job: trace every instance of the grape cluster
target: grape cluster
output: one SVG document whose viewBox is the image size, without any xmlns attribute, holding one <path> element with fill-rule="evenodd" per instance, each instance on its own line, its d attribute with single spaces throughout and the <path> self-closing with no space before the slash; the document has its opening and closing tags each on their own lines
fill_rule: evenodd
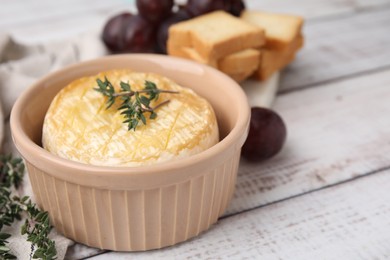
<svg viewBox="0 0 390 260">
<path fill-rule="evenodd" d="M 115 53 L 166 53 L 166 44 L 168 37 L 168 30 L 171 25 L 207 13 L 218 10 L 223 10 L 237 16 L 246 8 L 243 0 L 188 0 L 186 5 L 176 6 L 173 0 L 137 0 L 136 5 L 138 9 L 138 14 L 134 14 L 127 12 L 116 15 L 108 20 L 103 29 L 102 38 L 108 49 Z"/>
</svg>

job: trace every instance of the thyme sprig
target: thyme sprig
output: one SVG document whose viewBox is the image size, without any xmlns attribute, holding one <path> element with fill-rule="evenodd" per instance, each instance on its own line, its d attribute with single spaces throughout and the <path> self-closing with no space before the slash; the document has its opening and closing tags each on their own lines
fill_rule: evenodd
<svg viewBox="0 0 390 260">
<path fill-rule="evenodd" d="M 21 183 L 23 179 L 24 173 L 24 166 L 23 162 L 21 158 L 13 158 L 11 154 L 7 155 L 0 155 L 0 182 L 2 186 L 9 187 L 13 186 L 17 189 Z"/>
<path fill-rule="evenodd" d="M 0 233 L 0 259 L 16 259 L 16 257 L 8 251 L 10 251 L 10 250 L 7 245 L 8 243 L 7 239 L 12 235 L 5 233 Z"/>
<path fill-rule="evenodd" d="M 118 109 L 124 117 L 126 119 L 122 122 L 128 125 L 128 130 L 135 130 L 140 121 L 146 126 L 146 118 L 144 114 L 147 112 L 150 113 L 149 119 L 155 119 L 157 116 L 156 109 L 170 102 L 170 100 L 166 100 L 151 108 L 151 101 L 157 101 L 160 93 L 178 94 L 178 91 L 158 89 L 155 83 L 146 80 L 144 89 L 136 91 L 132 91 L 130 84 L 122 81 L 120 83 L 121 92 L 116 92 L 114 87 L 110 81 L 105 77 L 104 81 L 97 79 L 98 87 L 94 89 L 107 97 L 106 105 L 106 109 L 108 109 L 116 102 L 116 98 L 120 97 L 122 102 Z"/>
<path fill-rule="evenodd" d="M 31 200 L 28 196 L 20 197 L 12 195 L 12 189 L 17 189 L 20 185 L 23 179 L 24 173 L 24 165 L 22 159 L 13 157 L 12 155 L 0 155 L 0 255 L 0 259 L 17 259 L 14 255 L 10 253 L 7 240 L 11 235 L 6 233 L 1 233 L 2 228 L 5 226 L 11 226 L 15 220 L 20 220 L 24 214 L 28 216 L 21 228 L 21 235 L 27 234 L 27 241 L 31 241 L 31 249 L 30 258 L 48 259 L 55 259 L 57 252 L 55 246 L 55 242 L 49 239 L 48 236 L 52 228 L 49 218 L 48 212 L 39 210 L 39 209 Z"/>
<path fill-rule="evenodd" d="M 28 216 L 24 224 L 21 228 L 21 235 L 27 234 L 27 241 L 32 242 L 32 249 L 31 253 L 33 253 L 32 258 L 43 259 L 47 260 L 51 259 L 55 259 L 57 252 L 55 246 L 55 242 L 49 238 L 49 234 L 52 228 L 50 221 L 49 216 L 47 211 L 41 211 L 28 197 L 24 197 L 19 201 L 22 205 Z M 37 248 L 34 253 L 34 247 L 38 247 Z"/>
</svg>

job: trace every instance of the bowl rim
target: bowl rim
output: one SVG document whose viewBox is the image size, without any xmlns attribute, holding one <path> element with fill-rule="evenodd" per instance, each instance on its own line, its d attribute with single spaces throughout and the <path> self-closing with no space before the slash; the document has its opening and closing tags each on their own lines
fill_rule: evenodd
<svg viewBox="0 0 390 260">
<path fill-rule="evenodd" d="M 232 79 L 218 70 L 208 66 L 185 59 L 165 55 L 151 54 L 117 54 L 77 63 L 48 74 L 34 83 L 23 92 L 16 101 L 11 112 L 10 121 L 12 137 L 14 142 L 22 156 L 29 162 L 39 168 L 38 160 L 45 161 L 51 170 L 45 172 L 64 178 L 71 179 L 66 177 L 64 172 L 53 173 L 55 167 L 77 170 L 75 174 L 81 178 L 80 174 L 85 174 L 85 178 L 89 176 L 104 178 L 108 176 L 111 178 L 123 177 L 127 177 L 131 179 L 143 176 L 151 180 L 156 174 L 160 175 L 165 173 L 176 174 L 184 168 L 187 169 L 193 165 L 205 162 L 204 165 L 211 163 L 218 157 L 228 156 L 232 154 L 242 147 L 248 133 L 250 113 L 250 109 L 246 95 L 242 88 Z M 159 63 L 166 61 L 177 63 L 178 67 L 182 64 L 211 73 L 230 84 L 226 84 L 227 91 L 233 91 L 238 103 L 237 110 L 237 118 L 233 127 L 227 135 L 215 145 L 197 154 L 177 160 L 163 162 L 151 165 L 131 166 L 109 166 L 91 165 L 62 158 L 49 152 L 29 138 L 23 129 L 21 119 L 21 115 L 23 110 L 23 106 L 35 90 L 40 88 L 50 79 L 85 66 L 91 66 L 99 62 L 103 62 L 112 60 L 133 59 L 143 59 Z M 233 152 L 226 148 L 234 146 Z M 188 174 L 181 174 L 184 176 L 194 174 L 189 171 Z"/>
</svg>

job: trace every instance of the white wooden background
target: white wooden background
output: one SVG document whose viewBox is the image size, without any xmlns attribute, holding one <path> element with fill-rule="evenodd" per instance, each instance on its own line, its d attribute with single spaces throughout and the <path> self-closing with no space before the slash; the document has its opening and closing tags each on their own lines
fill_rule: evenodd
<svg viewBox="0 0 390 260">
<path fill-rule="evenodd" d="M 293 63 L 281 74 L 281 88 L 274 107 L 286 121 L 288 128 L 288 140 L 282 152 L 276 157 L 259 166 L 242 161 L 237 184 L 237 191 L 227 212 L 212 229 L 189 241 L 173 247 L 149 252 L 129 253 L 107 252 L 77 245 L 69 250 L 67 258 L 118 259 L 297 259 L 390 259 L 390 0 L 290 0 L 286 1 L 264 0 L 247 0 L 248 8 L 299 14 L 307 18 L 304 30 L 306 44 Z M 134 10 L 131 0 L 57 0 L 0 0 L 0 31 L 8 31 L 18 40 L 25 43 L 45 42 L 62 39 L 91 30 L 99 30 L 110 15 L 126 10 Z"/>
</svg>

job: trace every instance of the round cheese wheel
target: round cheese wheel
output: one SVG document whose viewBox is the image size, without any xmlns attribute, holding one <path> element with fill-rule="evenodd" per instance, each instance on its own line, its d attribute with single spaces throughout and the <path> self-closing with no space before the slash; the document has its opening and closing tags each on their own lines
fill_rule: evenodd
<svg viewBox="0 0 390 260">
<path fill-rule="evenodd" d="M 186 157 L 200 152 L 212 146 L 218 142 L 218 127 L 214 111 L 209 103 L 190 89 L 182 87 L 166 77 L 149 73 L 142 73 L 124 69 L 104 72 L 94 76 L 82 78 L 74 81 L 60 91 L 53 100 L 45 116 L 43 127 L 42 141 L 43 147 L 52 153 L 67 159 L 94 165 L 119 166 L 135 166 L 152 164 Z M 115 103 L 107 110 L 107 97 L 94 89 L 98 87 L 97 79 L 105 80 L 106 77 L 112 84 L 118 93 L 120 90 L 120 81 L 130 84 L 132 90 L 142 90 L 145 86 L 145 81 L 154 82 L 159 89 L 179 91 L 179 94 L 160 93 L 158 100 L 152 102 L 149 106 L 154 107 L 167 100 L 170 100 L 156 109 L 157 116 L 154 120 L 149 118 L 149 112 L 145 112 L 146 124 L 140 123 L 135 130 L 129 130 L 124 117 L 118 109 L 122 102 L 120 97 L 116 98 Z"/>
</svg>

